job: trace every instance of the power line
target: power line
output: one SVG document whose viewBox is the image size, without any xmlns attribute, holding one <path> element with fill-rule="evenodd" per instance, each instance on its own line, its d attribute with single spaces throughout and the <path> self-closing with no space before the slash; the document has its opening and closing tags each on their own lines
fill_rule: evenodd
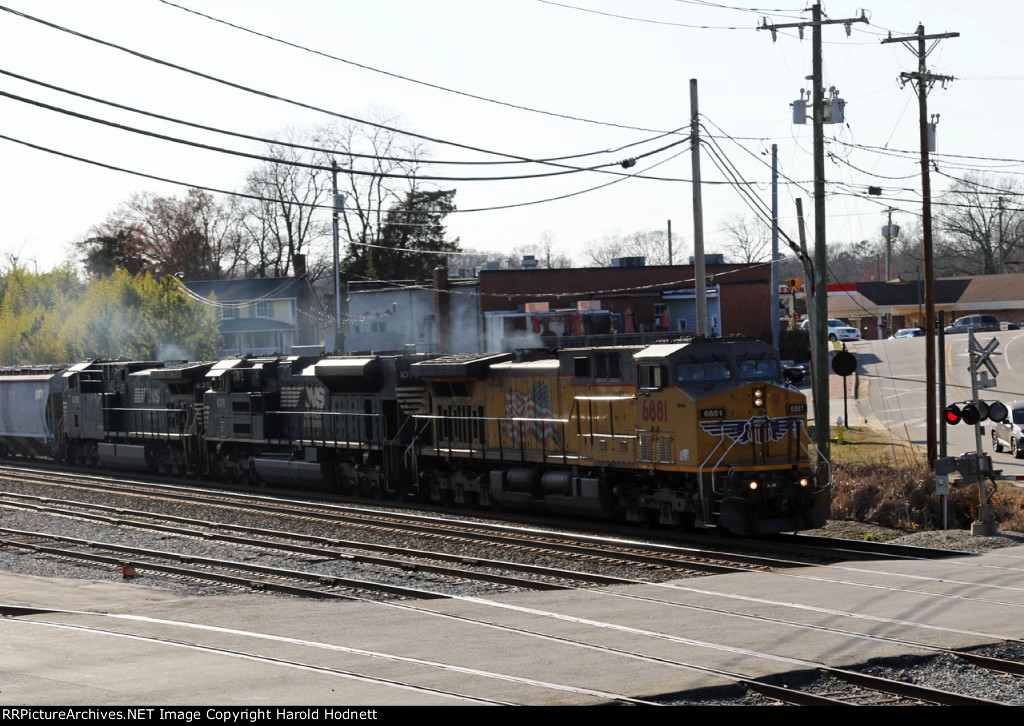
<svg viewBox="0 0 1024 726">
<path fill-rule="evenodd" d="M 294 205 L 299 207 L 329 210 L 333 209 L 333 205 L 313 204 L 291 200 L 285 200 L 254 194 L 223 189 L 172 179 L 113 165 L 57 150 L 5 135 L 0 134 L 0 139 L 25 146 L 32 149 L 114 171 L 187 188 L 193 188 L 224 195 L 264 202 Z M 558 201 L 598 190 L 619 182 L 639 176 L 638 174 L 621 176 L 609 182 L 585 189 L 557 196 L 524 202 L 477 208 L 448 210 L 447 213 L 471 213 L 504 210 Z M 674 159 L 688 150 L 684 149 L 676 154 L 649 166 L 644 171 L 654 168 Z M 369 210 L 379 212 L 386 212 L 391 210 Z"/>
<path fill-rule="evenodd" d="M 574 121 L 623 129 L 657 133 L 659 130 L 592 119 L 543 110 L 493 99 L 377 68 L 337 56 L 268 34 L 200 12 L 166 0 L 157 0 L 163 4 L 246 33 L 311 54 L 407 82 L 476 100 L 528 112 Z"/>
<path fill-rule="evenodd" d="M 717 26 L 682 23 L 629 16 L 590 9 L 551 0 L 536 0 L 541 3 L 560 7 L 576 11 L 640 23 L 705 30 L 757 30 L 752 27 L 728 26 Z"/>
<path fill-rule="evenodd" d="M 335 168 L 329 165 L 285 159 L 224 148 L 161 134 L 102 119 L 30 99 L 0 90 L 0 96 L 62 114 L 125 131 L 169 142 L 270 163 L 319 171 L 330 171 Z M 609 167 L 619 166 L 621 162 L 609 162 L 589 167 L 564 167 L 559 171 L 522 175 L 512 175 L 485 177 L 459 177 L 421 174 L 417 173 L 396 173 L 377 170 L 372 171 L 338 167 L 338 171 L 349 175 L 432 181 L 456 181 L 463 182 L 486 181 L 510 181 L 551 177 L 584 172 L 619 173 L 607 171 Z M 682 139 L 632 158 L 637 159 L 644 158 L 687 142 L 687 139 Z"/>
<path fill-rule="evenodd" d="M 103 40 L 1 5 L 0 10 L 54 29 L 122 52 L 144 60 L 216 83 L 230 88 L 345 120 L 369 126 L 393 133 L 460 149 L 523 161 L 536 161 L 520 155 L 510 154 L 486 149 L 400 129 L 389 125 L 360 118 L 316 106 L 224 79 L 140 52 L 112 42 Z M 561 166 L 555 163 L 548 163 L 553 166 Z"/>
<path fill-rule="evenodd" d="M 332 155 L 333 154 L 349 157 L 382 160 L 403 163 L 418 163 L 420 159 L 374 155 L 315 146 L 246 134 L 184 120 L 148 111 L 103 99 L 51 84 L 0 68 L 0 75 L 4 75 L 68 95 L 144 116 L 188 127 L 266 144 Z M 476 161 L 430 160 L 431 165 L 513 165 L 531 163 L 559 162 L 607 153 L 618 153 L 635 146 L 656 141 L 667 136 L 677 133 L 680 129 L 643 140 L 632 142 L 614 148 L 557 157 L 538 159 L 525 159 L 493 161 Z"/>
</svg>

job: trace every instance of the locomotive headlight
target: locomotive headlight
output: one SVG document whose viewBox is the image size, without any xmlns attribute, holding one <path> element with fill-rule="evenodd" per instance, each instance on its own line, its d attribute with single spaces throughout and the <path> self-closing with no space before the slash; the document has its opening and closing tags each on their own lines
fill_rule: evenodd
<svg viewBox="0 0 1024 726">
<path fill-rule="evenodd" d="M 753 406 L 756 408 L 760 408 L 765 406 L 765 390 L 762 388 L 755 388 L 753 391 L 752 398 Z"/>
</svg>

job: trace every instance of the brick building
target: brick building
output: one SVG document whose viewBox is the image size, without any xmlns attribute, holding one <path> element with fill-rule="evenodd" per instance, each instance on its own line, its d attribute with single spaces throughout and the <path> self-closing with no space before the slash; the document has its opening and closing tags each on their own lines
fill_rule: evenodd
<svg viewBox="0 0 1024 726">
<path fill-rule="evenodd" d="M 484 346 L 491 350 L 508 349 L 508 340 L 522 337 L 525 348 L 532 334 L 545 338 L 562 337 L 588 338 L 601 335 L 647 334 L 651 337 L 693 332 L 696 325 L 694 269 L 690 264 L 673 266 L 503 270 L 480 270 L 480 309 L 484 317 Z M 745 335 L 771 341 L 771 306 L 770 265 L 766 264 L 718 264 L 706 266 L 709 332 L 719 335 Z"/>
</svg>

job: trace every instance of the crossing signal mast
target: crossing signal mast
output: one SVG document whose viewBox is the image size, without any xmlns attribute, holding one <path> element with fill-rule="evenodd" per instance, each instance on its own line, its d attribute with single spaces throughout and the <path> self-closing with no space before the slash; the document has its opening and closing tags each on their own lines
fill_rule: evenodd
<svg viewBox="0 0 1024 726">
<path fill-rule="evenodd" d="M 998 340 L 994 338 L 984 347 L 977 341 L 974 330 L 969 330 L 969 345 L 972 398 L 968 401 L 950 404 L 943 410 L 943 423 L 949 425 L 955 425 L 961 422 L 975 427 L 976 450 L 957 457 L 943 457 L 935 460 L 936 483 L 940 494 L 948 494 L 948 475 L 954 471 L 959 473 L 965 482 L 977 482 L 979 487 L 979 508 L 978 521 L 973 522 L 971 530 L 973 535 L 995 535 L 996 529 L 991 499 L 995 491 L 995 478 L 1000 472 L 993 470 L 991 457 L 983 452 L 981 426 L 982 421 L 1005 422 L 1008 416 L 1008 408 L 1000 401 L 985 402 L 978 397 L 979 389 L 995 387 L 998 370 L 992 360 L 992 355 L 997 355 Z M 991 491 L 986 491 L 985 484 L 987 478 L 993 485 Z"/>
</svg>

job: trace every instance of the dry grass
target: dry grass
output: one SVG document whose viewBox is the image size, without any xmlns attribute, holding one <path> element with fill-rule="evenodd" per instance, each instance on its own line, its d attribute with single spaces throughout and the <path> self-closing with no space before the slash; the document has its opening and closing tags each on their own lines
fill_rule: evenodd
<svg viewBox="0 0 1024 726">
<path fill-rule="evenodd" d="M 895 467 L 890 461 L 836 464 L 833 471 L 832 518 L 849 519 L 909 531 L 935 528 L 941 524 L 940 499 L 935 494 L 934 477 L 924 462 Z M 969 526 L 977 509 L 978 494 L 976 486 L 954 486 L 947 506 L 950 527 L 961 528 Z"/>
<path fill-rule="evenodd" d="M 908 442 L 893 441 L 887 434 L 864 428 L 852 428 L 844 432 L 844 444 L 839 444 L 833 438 L 831 450 L 833 462 L 831 518 L 849 520 L 912 531 L 936 529 L 941 526 L 940 498 L 935 493 L 935 477 L 927 467 L 925 454 Z M 1024 492 L 1008 482 L 1000 482 L 992 500 L 1000 530 L 1024 530 Z M 951 483 L 947 507 L 949 527 L 966 529 L 977 517 L 979 494 L 978 485 L 958 483 L 955 478 Z"/>
</svg>

